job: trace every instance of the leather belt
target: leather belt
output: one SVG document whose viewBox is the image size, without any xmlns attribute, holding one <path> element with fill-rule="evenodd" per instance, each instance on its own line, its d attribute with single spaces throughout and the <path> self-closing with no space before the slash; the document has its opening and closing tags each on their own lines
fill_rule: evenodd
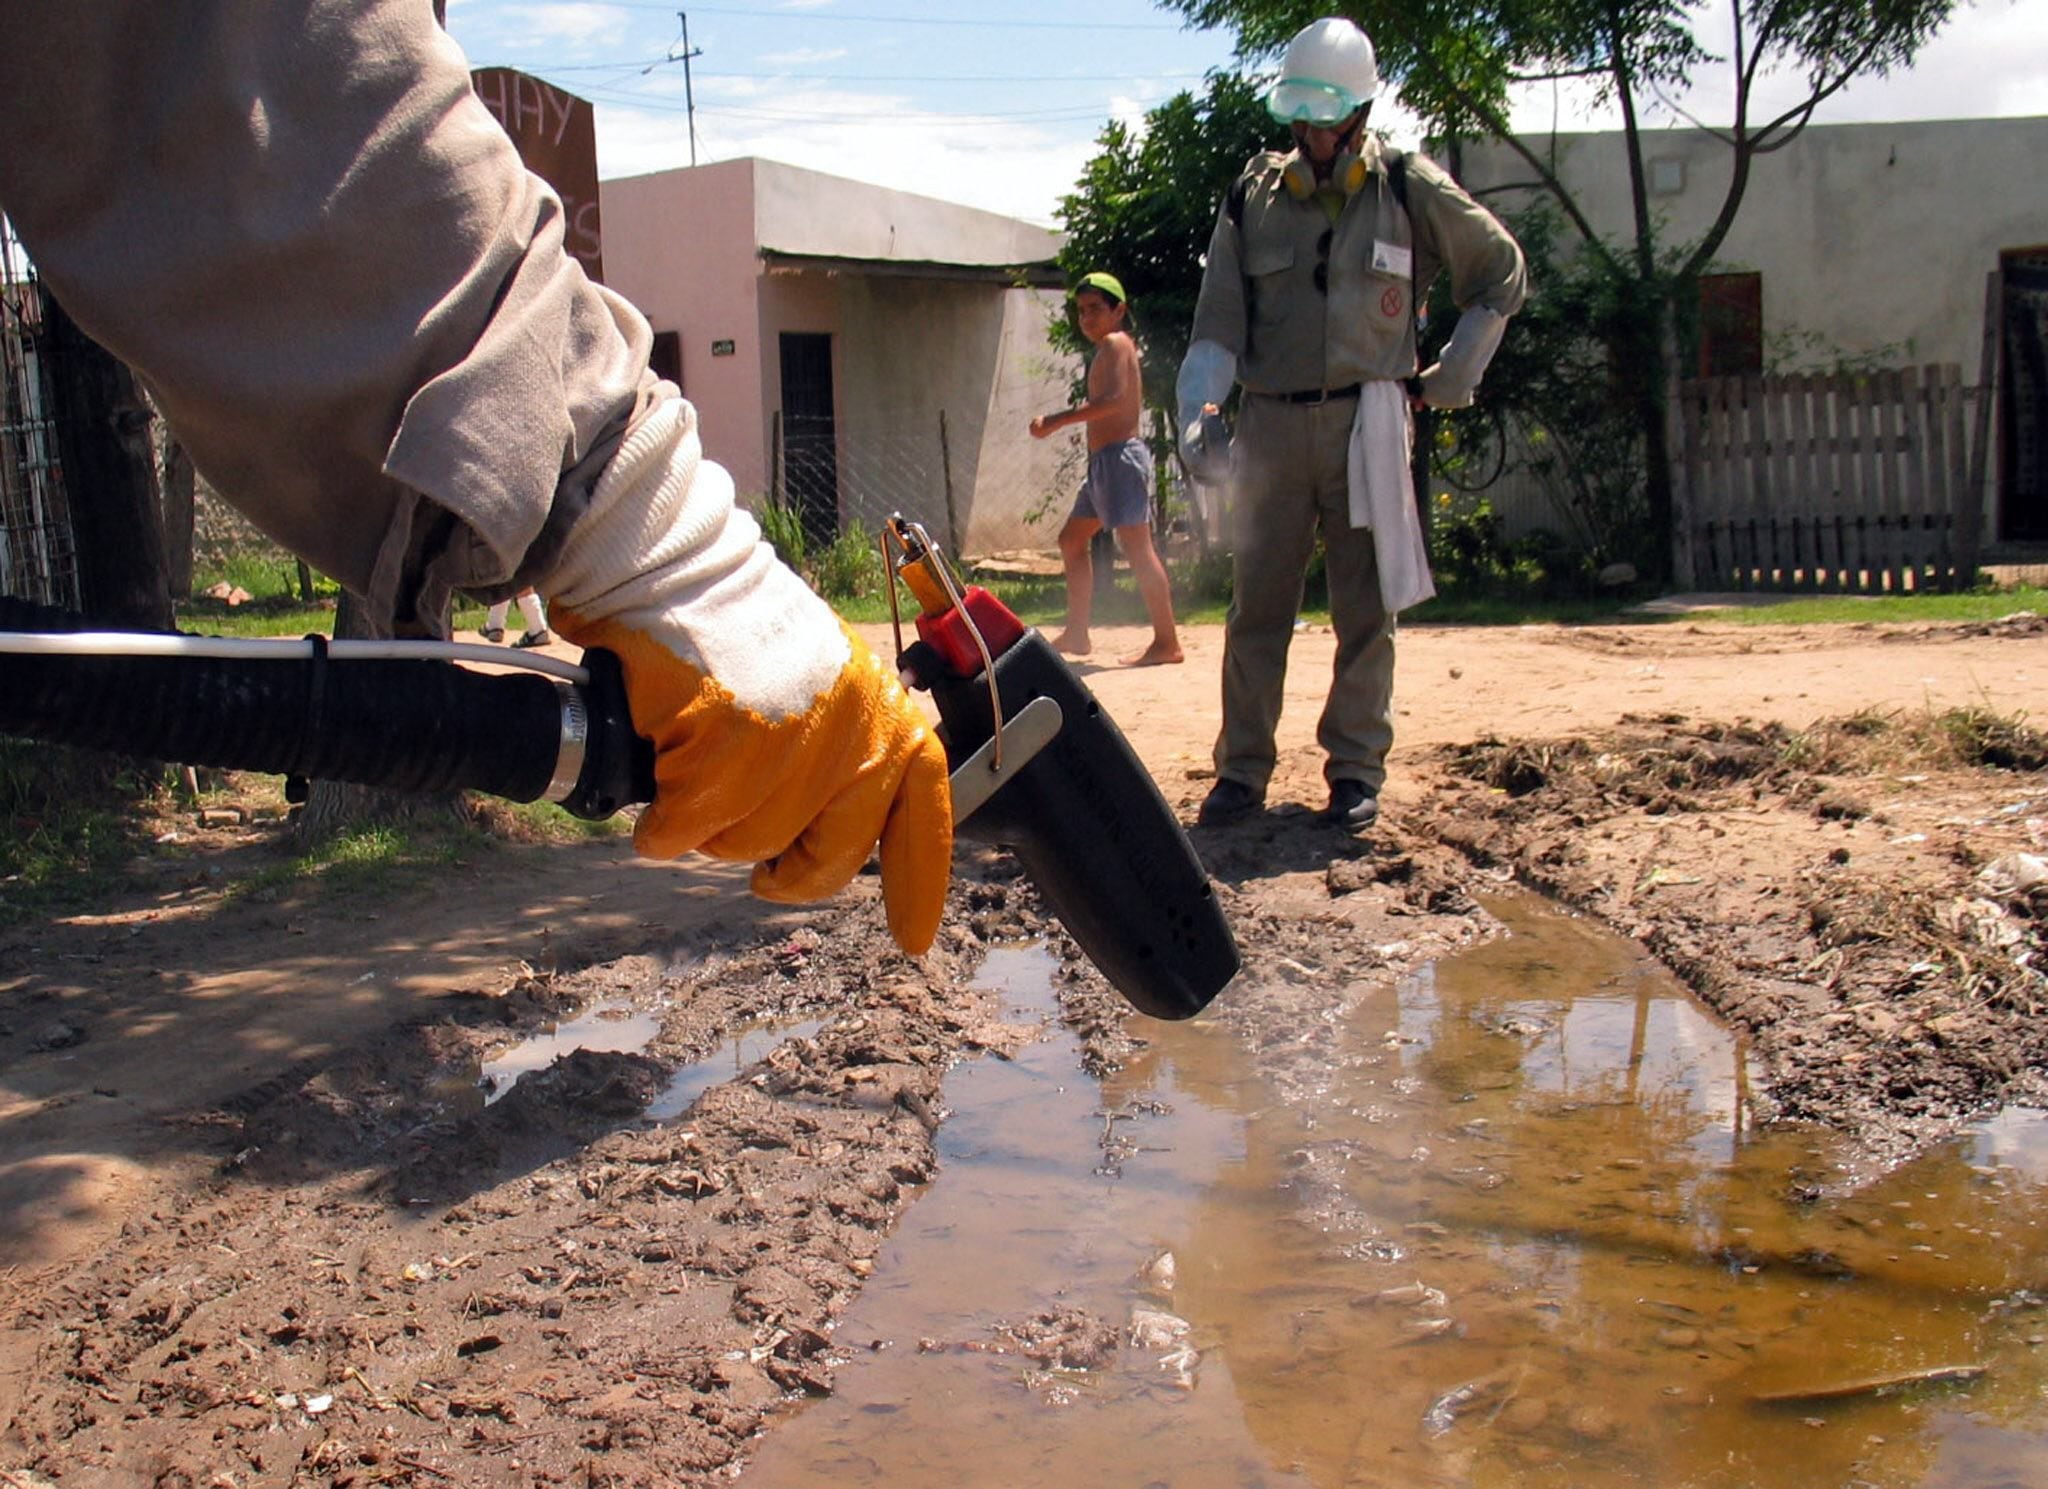
<svg viewBox="0 0 2048 1489">
<path fill-rule="evenodd" d="M 1361 394 L 1363 384 L 1356 383 L 1342 387 L 1329 389 L 1318 389 L 1279 393 L 1266 393 L 1257 395 L 1296 405 L 1318 405 L 1328 402 L 1357 397 Z"/>
</svg>

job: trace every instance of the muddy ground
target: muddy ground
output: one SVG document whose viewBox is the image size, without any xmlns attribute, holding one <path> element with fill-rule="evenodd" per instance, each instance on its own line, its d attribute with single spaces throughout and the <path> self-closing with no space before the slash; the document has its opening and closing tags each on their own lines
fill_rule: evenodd
<svg viewBox="0 0 2048 1489">
<path fill-rule="evenodd" d="M 1006 1024 L 971 974 L 989 944 L 1056 933 L 1006 857 L 965 853 L 941 944 L 919 964 L 890 948 L 869 879 L 829 906 L 794 912 L 746 900 L 739 870 L 636 864 L 620 841 L 488 850 L 380 894 L 339 895 L 305 882 L 247 891 L 253 872 L 287 854 L 278 825 L 184 823 L 115 904 L 0 931 L 0 1485 L 689 1484 L 728 1474 L 793 1401 L 828 1391 L 847 1342 L 832 1329 L 897 1217 L 933 1177 L 947 1067 L 1012 1051 L 1036 1031 Z M 1249 823 L 1194 835 L 1234 921 L 1247 969 L 1212 1014 L 1254 1045 L 1282 1034 L 1259 1017 L 1260 987 L 1383 976 L 1497 932 L 1483 899 L 1531 885 L 1641 940 L 1749 1040 L 1763 1116 L 1840 1127 L 1879 1165 L 2004 1100 L 2043 1102 L 2042 888 L 2025 882 L 2048 847 L 2048 778 L 2036 723 L 2048 718 L 2048 625 L 2021 616 L 1981 626 L 1753 628 L 1702 618 L 1629 626 L 1406 632 L 1401 644 L 1399 740 L 1381 827 L 1355 842 L 1313 822 L 1322 794 L 1312 734 L 1331 638 L 1301 634 L 1269 811 Z M 1183 667 L 1091 671 L 1089 680 L 1186 818 L 1205 790 L 1221 636 L 1193 629 Z M 643 1051 L 570 1056 L 485 1105 L 477 1063 L 537 1028 L 593 1005 L 659 1011 L 659 1033 Z M 675 1073 L 761 1020 L 824 1019 L 662 1122 L 643 1117 Z M 1145 1034 L 1090 968 L 1068 956 L 1061 1002 L 1101 1068 Z M 1006 1347 L 1066 1349 L 1064 1320 L 1012 1321 Z M 1140 639 L 1107 631 L 1104 656 Z"/>
</svg>

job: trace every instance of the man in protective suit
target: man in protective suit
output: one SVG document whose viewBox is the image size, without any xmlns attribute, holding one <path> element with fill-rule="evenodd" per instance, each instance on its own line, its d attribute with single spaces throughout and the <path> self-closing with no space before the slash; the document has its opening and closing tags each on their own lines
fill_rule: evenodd
<svg viewBox="0 0 2048 1489">
<path fill-rule="evenodd" d="M 1215 783 L 1199 811 L 1204 825 L 1237 819 L 1262 806 L 1274 766 L 1287 654 L 1315 539 L 1321 533 L 1337 647 L 1332 684 L 1318 728 L 1330 793 L 1323 820 L 1356 832 L 1376 820 L 1390 742 L 1395 615 L 1434 593 L 1409 474 L 1413 406 L 1466 407 L 1527 287 L 1523 256 L 1509 232 L 1431 161 L 1389 150 L 1365 126 L 1380 81 L 1370 40 L 1350 20 L 1317 20 L 1291 41 L 1267 107 L 1293 130 L 1295 149 L 1254 156 L 1229 190 L 1217 216 L 1177 398 L 1183 453 L 1199 476 L 1227 474 L 1234 488 L 1234 590 L 1227 626 Z M 1460 319 L 1440 360 L 1417 375 L 1417 307 L 1438 272 L 1448 269 Z M 1216 413 L 1234 382 L 1244 390 L 1233 439 L 1220 451 Z"/>
</svg>

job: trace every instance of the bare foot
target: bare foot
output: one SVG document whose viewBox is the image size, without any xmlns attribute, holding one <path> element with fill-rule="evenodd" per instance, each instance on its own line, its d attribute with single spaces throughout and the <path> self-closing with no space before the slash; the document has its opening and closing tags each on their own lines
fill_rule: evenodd
<svg viewBox="0 0 2048 1489">
<path fill-rule="evenodd" d="M 1088 656 L 1092 649 L 1091 640 L 1085 633 L 1076 638 L 1071 632 L 1063 630 L 1059 635 L 1053 638 L 1051 643 L 1058 652 L 1072 656 Z"/>
<path fill-rule="evenodd" d="M 1142 652 L 1121 659 L 1121 665 L 1133 667 L 1178 664 L 1184 661 L 1182 650 L 1176 642 L 1160 642 L 1156 640 Z"/>
</svg>

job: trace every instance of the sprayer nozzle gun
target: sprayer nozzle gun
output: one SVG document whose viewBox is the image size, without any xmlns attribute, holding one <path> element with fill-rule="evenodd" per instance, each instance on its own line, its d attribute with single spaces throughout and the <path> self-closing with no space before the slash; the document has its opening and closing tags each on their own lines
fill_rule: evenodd
<svg viewBox="0 0 2048 1489">
<path fill-rule="evenodd" d="M 1117 990 L 1142 1012 L 1167 1019 L 1199 1013 L 1240 967 L 1236 944 L 1204 870 L 1177 819 L 1120 730 L 1057 652 L 982 587 L 958 585 L 922 528 L 892 517 L 884 539 L 894 538 L 903 557 L 896 570 L 920 602 L 916 643 L 904 648 L 898 621 L 899 666 L 914 685 L 930 690 L 938 707 L 948 755 L 954 766 L 992 747 L 999 781 L 982 805 L 959 822 L 959 835 L 1011 848 L 1076 942 Z M 1000 752 L 1012 722 L 1047 703 L 1058 705 L 1058 729 L 1038 753 L 1004 762 Z M 924 579 L 944 590 L 944 604 L 929 605 L 919 590 Z"/>
</svg>

